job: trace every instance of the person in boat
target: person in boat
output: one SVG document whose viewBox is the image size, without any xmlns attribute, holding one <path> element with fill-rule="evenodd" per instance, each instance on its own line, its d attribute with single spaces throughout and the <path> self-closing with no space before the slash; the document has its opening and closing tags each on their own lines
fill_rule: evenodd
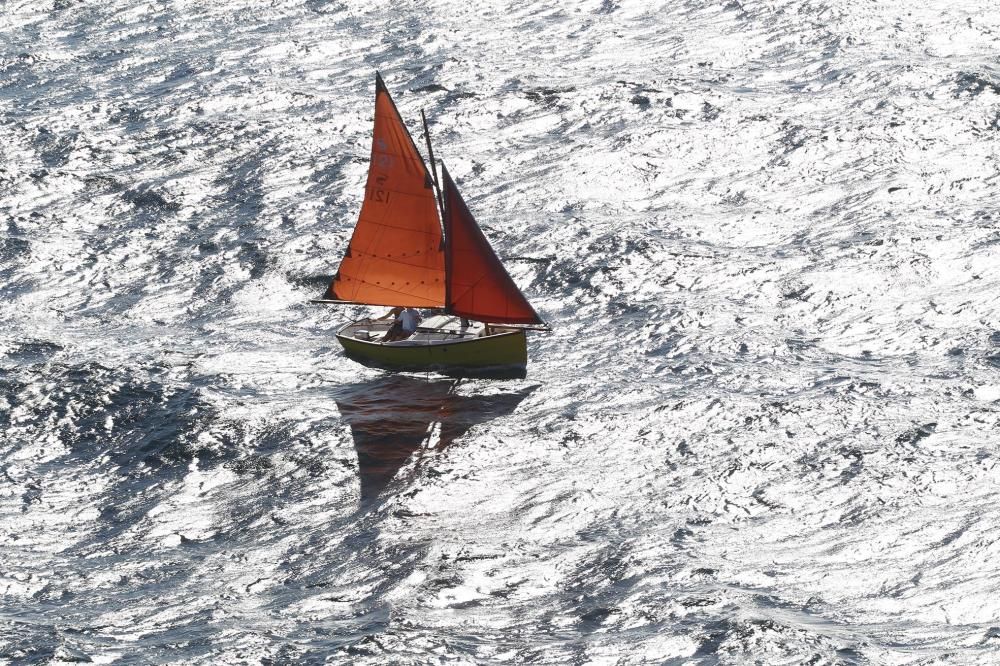
<svg viewBox="0 0 1000 666">
<path fill-rule="evenodd" d="M 417 310 L 413 308 L 394 307 L 391 311 L 379 319 L 386 319 L 390 317 L 394 317 L 394 321 L 387 332 L 382 338 L 381 342 L 390 342 L 407 339 L 415 332 L 422 318 Z"/>
</svg>

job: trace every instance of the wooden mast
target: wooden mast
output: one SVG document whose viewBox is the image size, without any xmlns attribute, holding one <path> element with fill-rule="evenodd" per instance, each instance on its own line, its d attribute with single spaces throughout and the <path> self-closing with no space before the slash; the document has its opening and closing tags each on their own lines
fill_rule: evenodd
<svg viewBox="0 0 1000 666">
<path fill-rule="evenodd" d="M 451 268 L 446 249 L 448 241 L 447 235 L 444 233 L 445 221 L 445 214 L 444 199 L 437 173 L 436 165 L 431 142 L 427 120 L 423 109 L 421 109 L 421 116 L 428 153 L 430 168 L 437 197 L 438 207 L 442 228 L 442 239 L 441 248 L 445 253 L 445 300 L 444 311 L 448 313 L 449 307 L 448 307 L 451 290 L 449 276 Z"/>
<path fill-rule="evenodd" d="M 427 120 L 423 109 L 421 109 L 421 117 L 424 130 L 424 134 L 427 147 L 431 173 L 436 194 L 442 226 L 444 222 L 444 204 L 439 181 L 431 142 L 429 132 Z"/>
</svg>

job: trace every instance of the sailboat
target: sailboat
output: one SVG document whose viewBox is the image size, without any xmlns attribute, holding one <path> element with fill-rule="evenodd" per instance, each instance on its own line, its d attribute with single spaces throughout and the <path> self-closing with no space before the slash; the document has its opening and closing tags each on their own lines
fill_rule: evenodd
<svg viewBox="0 0 1000 666">
<path fill-rule="evenodd" d="M 381 76 L 376 72 L 375 115 L 371 156 L 363 204 L 346 252 L 325 294 L 313 303 L 371 305 L 431 310 L 411 336 L 395 341 L 383 340 L 392 323 L 392 318 L 369 318 L 344 324 L 335 335 L 349 358 L 368 366 L 399 371 L 436 371 L 452 375 L 525 376 L 527 363 L 526 330 L 550 330 L 515 284 L 481 230 L 442 161 L 439 181 L 425 115 L 421 112 L 430 165 L 428 169 L 400 115 Z"/>
</svg>

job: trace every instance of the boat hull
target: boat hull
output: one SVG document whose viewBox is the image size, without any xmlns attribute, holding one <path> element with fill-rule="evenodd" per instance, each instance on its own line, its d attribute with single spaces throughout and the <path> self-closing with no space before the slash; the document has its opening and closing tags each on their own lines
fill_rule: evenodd
<svg viewBox="0 0 1000 666">
<path fill-rule="evenodd" d="M 524 377 L 526 373 L 527 355 L 526 334 L 521 330 L 507 330 L 487 336 L 460 339 L 415 341 L 407 344 L 378 342 L 358 339 L 345 333 L 355 324 L 350 324 L 339 331 L 336 336 L 348 357 L 366 366 L 396 371 L 424 372 L 432 371 L 455 376 Z"/>
</svg>

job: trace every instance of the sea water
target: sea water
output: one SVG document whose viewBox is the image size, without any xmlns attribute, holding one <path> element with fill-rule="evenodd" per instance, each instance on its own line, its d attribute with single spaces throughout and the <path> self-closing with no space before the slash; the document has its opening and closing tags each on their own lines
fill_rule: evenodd
<svg viewBox="0 0 1000 666">
<path fill-rule="evenodd" d="M 993 662 L 1000 647 L 1000 408 L 1000 234 L 997 155 L 1000 150 L 1000 13 L 989 2 L 670 2 L 493 2 L 12 0 L 0 7 L 0 662 L 193 663 L 891 664 Z M 356 219 L 367 172 L 376 69 L 380 71 L 420 146 L 419 112 L 426 109 L 435 146 L 510 273 L 554 331 L 530 336 L 528 377 L 518 381 L 454 380 L 433 375 L 388 375 L 347 361 L 332 335 L 337 325 L 381 310 L 310 305 L 333 276 Z"/>
</svg>

